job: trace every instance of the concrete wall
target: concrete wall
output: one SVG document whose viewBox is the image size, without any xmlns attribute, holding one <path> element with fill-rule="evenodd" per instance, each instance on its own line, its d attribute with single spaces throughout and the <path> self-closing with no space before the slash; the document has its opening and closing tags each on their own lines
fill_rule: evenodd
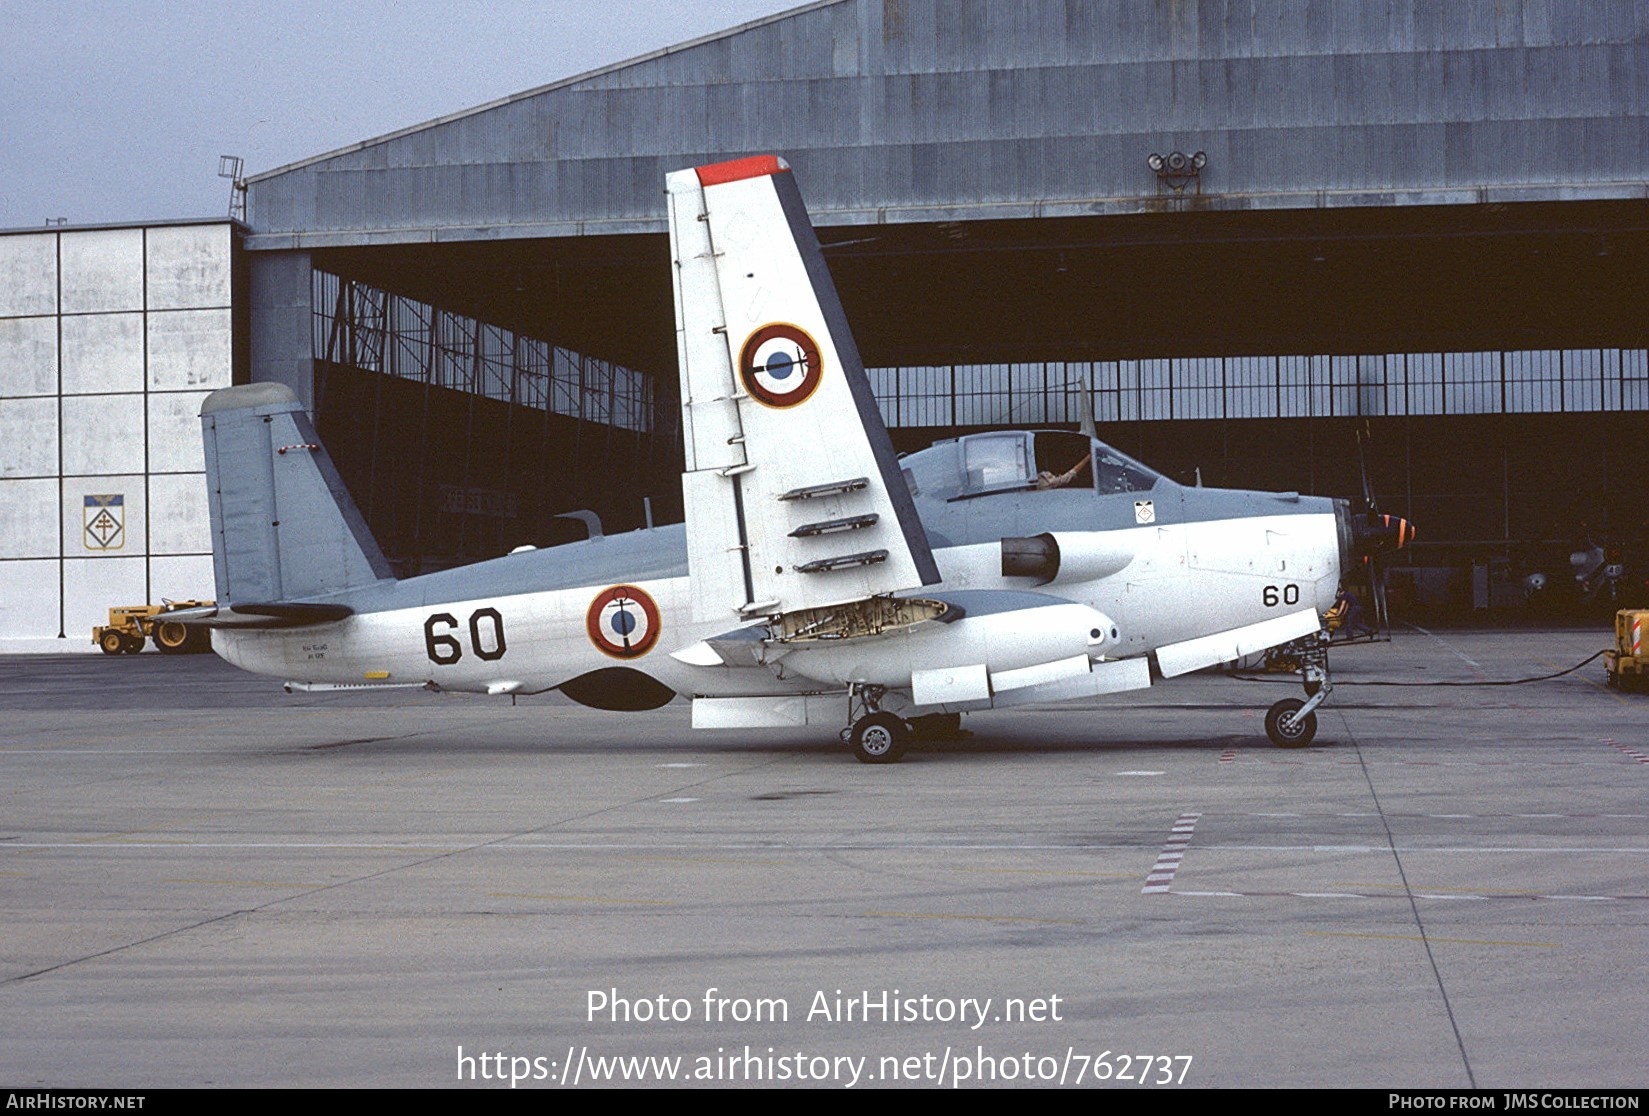
<svg viewBox="0 0 1649 1116">
<path fill-rule="evenodd" d="M 228 221 L 160 226 L 22 232 L 0 235 L 0 650 L 91 650 L 90 631 L 115 606 L 213 595 L 213 580 L 198 409 L 207 392 L 233 382 L 235 229 Z"/>
</svg>

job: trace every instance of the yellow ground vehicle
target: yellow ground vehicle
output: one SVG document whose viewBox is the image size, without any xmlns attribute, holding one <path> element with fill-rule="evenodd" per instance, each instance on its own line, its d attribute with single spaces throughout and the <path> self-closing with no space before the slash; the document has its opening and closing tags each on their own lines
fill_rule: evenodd
<svg viewBox="0 0 1649 1116">
<path fill-rule="evenodd" d="M 106 654 L 139 653 L 151 638 L 162 653 L 175 654 L 203 652 L 210 649 L 210 635 L 207 629 L 188 626 L 174 622 L 155 623 L 153 619 L 156 615 L 172 609 L 212 605 L 212 601 L 186 600 L 153 605 L 114 607 L 110 609 L 108 625 L 93 627 L 92 640 Z"/>
<path fill-rule="evenodd" d="M 1622 690 L 1636 690 L 1649 689 L 1649 651 L 1645 645 L 1649 635 L 1649 610 L 1626 609 L 1617 611 L 1615 621 L 1616 646 L 1605 652 L 1604 657 L 1608 686 Z"/>
</svg>

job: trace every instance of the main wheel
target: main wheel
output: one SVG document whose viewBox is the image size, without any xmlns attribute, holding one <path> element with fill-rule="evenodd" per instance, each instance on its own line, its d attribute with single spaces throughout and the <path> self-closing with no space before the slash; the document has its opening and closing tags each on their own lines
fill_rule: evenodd
<svg viewBox="0 0 1649 1116">
<path fill-rule="evenodd" d="M 110 655 L 120 654 L 124 647 L 125 641 L 120 632 L 114 629 L 105 629 L 99 640 L 99 645 L 103 653 Z"/>
<path fill-rule="evenodd" d="M 190 634 L 189 630 L 184 624 L 176 622 L 164 622 L 153 626 L 153 637 L 157 647 L 163 654 L 183 654 L 188 648 Z"/>
<path fill-rule="evenodd" d="M 962 713 L 949 713 L 947 714 L 929 714 L 915 718 L 908 723 L 911 738 L 936 741 L 955 740 L 962 737 Z"/>
<path fill-rule="evenodd" d="M 864 763 L 893 763 L 901 759 L 909 732 L 907 725 L 902 719 L 889 712 L 878 712 L 863 717 L 852 726 L 850 744 L 857 759 Z"/>
<path fill-rule="evenodd" d="M 1265 726 L 1268 737 L 1278 747 L 1289 748 L 1306 747 L 1315 736 L 1317 725 L 1315 711 L 1302 717 L 1296 715 L 1305 703 L 1297 699 L 1283 699 L 1272 705 L 1266 715 Z"/>
</svg>

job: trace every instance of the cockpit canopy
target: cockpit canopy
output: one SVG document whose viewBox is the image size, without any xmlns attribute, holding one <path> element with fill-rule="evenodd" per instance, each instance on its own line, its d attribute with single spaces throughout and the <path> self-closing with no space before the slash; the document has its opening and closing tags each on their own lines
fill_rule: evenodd
<svg viewBox="0 0 1649 1116">
<path fill-rule="evenodd" d="M 900 459 L 912 491 L 939 500 L 963 499 L 1000 493 L 1061 490 L 1102 495 L 1149 492 L 1163 479 L 1161 475 L 1108 445 L 1075 431 L 992 431 L 941 442 Z"/>
<path fill-rule="evenodd" d="M 963 436 L 955 444 L 960 475 L 956 478 L 957 496 L 971 496 L 1003 491 L 1067 489 L 1108 494 L 1150 491 L 1158 482 L 1160 475 L 1102 442 L 1078 433 L 1058 431 L 1003 431 Z"/>
</svg>

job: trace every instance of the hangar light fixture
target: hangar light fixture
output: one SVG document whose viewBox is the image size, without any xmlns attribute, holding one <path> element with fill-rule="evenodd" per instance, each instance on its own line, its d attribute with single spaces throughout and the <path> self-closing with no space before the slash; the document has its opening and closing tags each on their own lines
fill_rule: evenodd
<svg viewBox="0 0 1649 1116">
<path fill-rule="evenodd" d="M 1197 182 L 1197 193 L 1201 194 L 1200 174 L 1207 161 L 1206 153 L 1200 150 L 1189 156 L 1176 150 L 1165 156 L 1153 152 L 1147 159 L 1147 165 L 1157 176 L 1160 184 L 1165 185 L 1175 193 L 1182 193 L 1188 183 Z"/>
</svg>

